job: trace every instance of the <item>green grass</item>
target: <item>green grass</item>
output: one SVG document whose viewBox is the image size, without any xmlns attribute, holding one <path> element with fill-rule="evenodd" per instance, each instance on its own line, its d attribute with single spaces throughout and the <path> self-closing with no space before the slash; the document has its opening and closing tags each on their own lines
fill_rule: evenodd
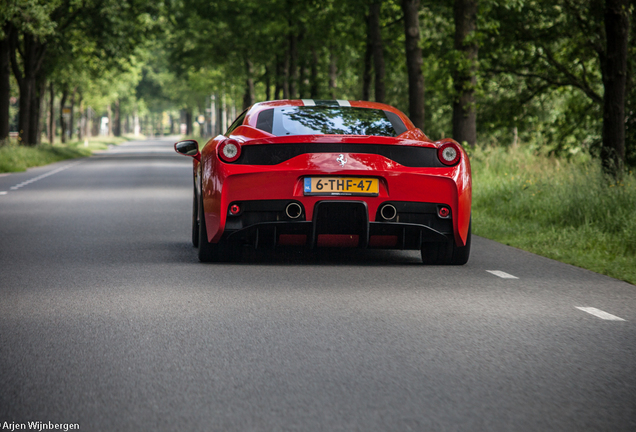
<svg viewBox="0 0 636 432">
<path fill-rule="evenodd" d="M 19 145 L 16 141 L 12 140 L 0 141 L 0 173 L 25 171 L 27 168 L 44 165 L 68 159 L 90 156 L 93 151 L 105 149 L 110 145 L 116 145 L 131 139 L 126 137 L 95 137 L 89 139 L 88 142 L 82 141 L 73 141 L 66 144 L 58 144 L 52 145 L 45 143 L 32 147 Z M 134 139 L 142 139 L 138 137 Z"/>
<path fill-rule="evenodd" d="M 554 259 L 636 284 L 636 178 L 632 172 L 626 174 L 620 183 L 611 182 L 603 175 L 598 163 L 585 155 L 577 155 L 570 160 L 554 158 L 538 154 L 530 149 L 479 148 L 470 152 L 473 175 L 473 229 L 475 234 Z"/>
</svg>

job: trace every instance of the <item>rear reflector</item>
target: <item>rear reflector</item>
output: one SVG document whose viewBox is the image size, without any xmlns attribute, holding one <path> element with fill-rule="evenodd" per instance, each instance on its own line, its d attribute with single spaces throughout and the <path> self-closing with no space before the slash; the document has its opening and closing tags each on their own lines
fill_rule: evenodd
<svg viewBox="0 0 636 432">
<path fill-rule="evenodd" d="M 280 234 L 278 240 L 278 245 L 289 246 L 302 246 L 306 244 L 307 240 L 307 236 L 305 235 L 284 234 Z"/>
<path fill-rule="evenodd" d="M 319 234 L 317 238 L 317 247 L 357 247 L 359 243 L 359 235 L 351 235 L 323 234 Z"/>
<path fill-rule="evenodd" d="M 369 247 L 382 248 L 392 248 L 397 246 L 398 241 L 398 237 L 393 235 L 371 235 L 369 241 Z"/>
<path fill-rule="evenodd" d="M 450 209 L 447 207 L 440 207 L 438 210 L 438 214 L 440 218 L 448 218 L 450 215 Z"/>
</svg>

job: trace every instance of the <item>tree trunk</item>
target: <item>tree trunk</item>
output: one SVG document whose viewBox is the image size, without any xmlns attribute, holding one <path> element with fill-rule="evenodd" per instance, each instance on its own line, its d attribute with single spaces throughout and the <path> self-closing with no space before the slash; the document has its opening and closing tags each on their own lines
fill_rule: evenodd
<svg viewBox="0 0 636 432">
<path fill-rule="evenodd" d="M 100 134 L 101 126 L 101 116 L 96 116 L 96 112 L 91 110 L 90 114 L 91 118 L 91 127 L 92 125 L 91 134 L 93 136 L 97 136 Z"/>
<path fill-rule="evenodd" d="M 19 87 L 20 96 L 19 111 L 19 122 L 18 126 L 21 143 L 30 146 L 38 144 L 39 138 L 39 116 L 40 112 L 39 105 L 45 89 L 40 91 L 44 78 L 38 80 L 46 51 L 46 45 L 39 42 L 30 34 L 24 33 L 20 42 L 17 31 L 13 29 L 9 36 L 10 48 L 11 66 Z M 17 57 L 17 48 L 21 41 L 22 45 L 20 52 L 23 56 L 19 61 Z"/>
<path fill-rule="evenodd" d="M 368 15 L 367 20 L 367 35 L 365 55 L 364 58 L 362 82 L 362 100 L 366 101 L 370 100 L 371 95 L 370 94 L 372 79 L 372 72 L 373 50 L 373 40 L 370 21 L 370 17 Z"/>
<path fill-rule="evenodd" d="M 138 136 L 141 132 L 141 124 L 140 119 L 137 112 L 136 110 L 133 116 L 133 132 L 135 136 Z"/>
<path fill-rule="evenodd" d="M 121 105 L 119 98 L 115 102 L 115 106 L 113 122 L 113 132 L 114 136 L 119 137 L 122 135 L 121 124 L 121 109 L 120 105 Z"/>
<path fill-rule="evenodd" d="M 71 140 L 72 142 L 74 131 L 74 118 L 75 98 L 76 88 L 74 88 L 71 94 L 70 111 L 69 122 L 68 126 L 69 132 L 69 140 Z"/>
<path fill-rule="evenodd" d="M 265 66 L 265 74 L 264 78 L 265 78 L 264 82 L 265 86 L 265 100 L 269 101 L 271 97 L 271 70 L 269 66 Z"/>
<path fill-rule="evenodd" d="M 289 51 L 286 51 L 285 59 L 283 67 L 283 99 L 290 99 L 290 60 Z"/>
<path fill-rule="evenodd" d="M 222 135 L 225 131 L 223 127 L 224 109 L 224 101 L 222 95 L 217 95 L 216 100 L 216 135 Z"/>
<path fill-rule="evenodd" d="M 255 92 L 253 74 L 253 65 L 251 60 L 246 57 L 245 60 L 246 81 L 245 82 L 245 91 L 243 99 L 243 109 L 247 108 L 254 104 L 255 96 Z"/>
<path fill-rule="evenodd" d="M 329 93 L 331 98 L 334 99 L 336 98 L 337 84 L 337 58 L 334 52 L 333 46 L 330 50 L 329 65 Z"/>
<path fill-rule="evenodd" d="M 34 145 L 39 145 L 41 142 L 41 127 L 44 121 L 41 115 L 42 113 L 42 107 L 44 100 L 44 96 L 46 92 L 46 79 L 41 71 L 36 78 L 36 85 L 31 106 L 31 112 L 32 118 L 30 121 L 31 128 L 30 135 L 33 139 Z"/>
<path fill-rule="evenodd" d="M 383 51 L 383 43 L 382 39 L 380 21 L 381 1 L 376 1 L 369 6 L 369 29 L 371 36 L 373 47 L 373 60 L 375 76 L 374 75 L 375 89 L 375 102 L 384 102 L 385 98 L 385 87 L 384 83 L 385 71 L 385 65 Z"/>
<path fill-rule="evenodd" d="M 310 98 L 314 99 L 318 97 L 319 87 L 318 72 L 319 62 L 319 58 L 318 53 L 315 47 L 312 47 L 311 50 L 312 57 L 310 73 Z"/>
<path fill-rule="evenodd" d="M 289 37 L 289 57 L 290 61 L 289 65 L 290 73 L 289 93 L 289 98 L 294 99 L 298 97 L 298 62 L 297 41 L 297 37 L 293 32 Z"/>
<path fill-rule="evenodd" d="M 414 125 L 420 129 L 424 129 L 424 117 L 425 113 L 424 102 L 424 78 L 422 74 L 422 54 L 419 45 L 420 38 L 418 13 L 420 0 L 402 0 L 402 9 L 404 14 L 405 44 L 407 67 L 409 86 L 409 112 L 410 118 Z"/>
<path fill-rule="evenodd" d="M 186 135 L 190 137 L 193 133 L 192 126 L 192 111 L 189 107 L 186 111 L 185 117 L 186 123 Z"/>
<path fill-rule="evenodd" d="M 8 26 L 4 26 L 5 38 L 0 41 L 0 140 L 4 140 L 9 136 L 10 128 L 10 77 L 11 73 L 10 58 L 10 47 L 8 31 L 10 31 Z"/>
<path fill-rule="evenodd" d="M 60 102 L 60 110 L 59 117 L 61 128 L 61 142 L 66 144 L 67 140 L 67 127 L 64 114 L 64 110 L 67 98 L 68 98 L 68 90 L 65 88 L 62 93 L 62 96 Z"/>
<path fill-rule="evenodd" d="M 84 138 L 85 134 L 84 130 L 86 121 L 86 118 L 83 101 L 83 94 L 79 91 L 78 96 L 79 100 L 78 101 L 79 118 L 78 133 L 78 140 L 80 141 Z"/>
<path fill-rule="evenodd" d="M 283 91 L 284 64 L 277 55 L 276 61 L 275 76 L 275 80 L 274 99 L 279 100 Z"/>
<path fill-rule="evenodd" d="M 112 110 L 111 104 L 107 104 L 107 117 L 108 121 L 107 126 L 107 136 L 109 136 L 109 137 L 113 135 L 113 131 Z"/>
<path fill-rule="evenodd" d="M 53 82 L 51 82 L 49 88 L 49 125 L 48 136 L 50 144 L 53 145 L 55 140 L 56 125 L 55 124 L 55 108 L 54 103 L 55 99 L 54 86 Z"/>
<path fill-rule="evenodd" d="M 602 60 L 602 70 L 604 89 L 604 102 L 601 157 L 603 167 L 605 172 L 617 178 L 621 175 L 625 159 L 625 98 L 627 67 L 627 50 L 629 30 L 629 23 L 628 14 L 629 4 L 628 0 L 605 0 L 605 9 L 606 52 Z"/>
<path fill-rule="evenodd" d="M 455 36 L 454 47 L 460 55 L 453 72 L 455 99 L 453 103 L 453 138 L 460 143 L 466 142 L 469 146 L 474 146 L 476 142 L 476 118 L 475 95 L 478 48 L 477 40 L 473 37 L 476 27 L 478 4 L 477 0 L 455 0 L 454 6 L 455 26 Z"/>
<path fill-rule="evenodd" d="M 32 94 L 35 93 L 35 77 L 25 76 L 22 80 L 19 90 L 20 95 L 19 102 L 19 116 L 18 125 L 20 142 L 25 145 L 35 145 L 35 141 L 32 141 L 31 136 L 29 135 L 31 128 L 30 129 L 31 110 Z"/>
<path fill-rule="evenodd" d="M 301 99 L 308 97 L 307 95 L 308 91 L 308 86 L 307 69 L 305 61 L 301 61 L 299 68 L 299 76 L 298 97 Z"/>
</svg>

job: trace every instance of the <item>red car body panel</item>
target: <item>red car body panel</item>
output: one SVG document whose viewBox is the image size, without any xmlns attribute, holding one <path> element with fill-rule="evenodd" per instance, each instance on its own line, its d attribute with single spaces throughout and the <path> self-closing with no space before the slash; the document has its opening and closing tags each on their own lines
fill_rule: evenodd
<svg viewBox="0 0 636 432">
<path fill-rule="evenodd" d="M 315 204 L 320 201 L 364 201 L 368 207 L 369 221 L 375 221 L 379 205 L 388 201 L 402 201 L 444 204 L 451 208 L 454 241 L 457 246 L 465 246 L 468 236 L 471 212 L 472 188 L 470 163 L 467 155 L 461 146 L 451 139 L 433 142 L 423 133 L 401 112 L 387 105 L 369 102 L 349 102 L 352 107 L 378 109 L 397 113 L 408 130 L 397 137 L 340 135 L 295 135 L 279 137 L 256 128 L 258 114 L 265 109 L 287 106 L 303 106 L 303 100 L 259 103 L 250 108 L 241 126 L 235 129 L 229 137 L 221 135 L 209 140 L 200 151 L 200 158 L 195 157 L 193 164 L 196 182 L 200 179 L 200 193 L 202 200 L 208 239 L 212 243 L 219 242 L 224 234 L 228 216 L 228 209 L 231 203 L 255 200 L 279 200 L 292 199 L 303 204 L 306 221 L 312 221 Z M 276 165 L 248 165 L 223 162 L 218 154 L 219 145 L 229 138 L 237 140 L 243 148 L 251 145 L 316 143 L 380 144 L 437 148 L 448 142 L 456 143 L 461 154 L 459 163 L 454 166 L 428 167 L 407 167 L 381 155 L 351 152 L 301 154 Z M 303 195 L 303 179 L 309 176 L 322 176 L 373 177 L 379 179 L 379 196 L 325 196 Z M 342 153 L 346 159 L 346 166 L 342 166 L 337 159 Z M 374 243 L 381 244 L 383 239 L 376 238 Z"/>
</svg>

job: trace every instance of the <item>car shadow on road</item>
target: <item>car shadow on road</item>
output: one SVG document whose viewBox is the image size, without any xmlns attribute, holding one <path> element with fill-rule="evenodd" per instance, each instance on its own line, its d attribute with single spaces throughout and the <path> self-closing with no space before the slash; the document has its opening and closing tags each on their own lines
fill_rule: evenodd
<svg viewBox="0 0 636 432">
<path fill-rule="evenodd" d="M 279 247 L 272 249 L 256 249 L 248 246 L 242 247 L 239 255 L 221 262 L 200 263 L 198 259 L 198 251 L 190 242 L 176 241 L 169 241 L 156 239 L 151 241 L 137 241 L 128 243 L 126 248 L 117 248 L 117 253 L 112 253 L 113 249 L 108 247 L 97 248 L 81 255 L 61 253 L 53 257 L 49 254 L 40 258 L 44 261 L 51 259 L 58 263 L 67 259 L 74 263 L 81 262 L 85 264 L 100 263 L 107 263 L 111 265 L 124 264 L 188 264 L 206 266 L 228 265 L 237 266 L 263 265 L 270 266 L 422 266 L 420 251 L 343 248 L 321 248 L 313 249 L 293 247 Z"/>
<path fill-rule="evenodd" d="M 311 266 L 405 266 L 422 265 L 419 251 L 382 250 L 374 249 L 340 248 L 320 248 L 316 249 L 285 247 L 280 247 L 273 249 L 256 249 L 249 247 L 243 247 L 238 257 L 231 261 L 223 264 L 244 265 L 269 265 L 274 266 L 279 265 L 292 266 L 296 265 Z M 192 251 L 196 256 L 196 248 Z"/>
</svg>

